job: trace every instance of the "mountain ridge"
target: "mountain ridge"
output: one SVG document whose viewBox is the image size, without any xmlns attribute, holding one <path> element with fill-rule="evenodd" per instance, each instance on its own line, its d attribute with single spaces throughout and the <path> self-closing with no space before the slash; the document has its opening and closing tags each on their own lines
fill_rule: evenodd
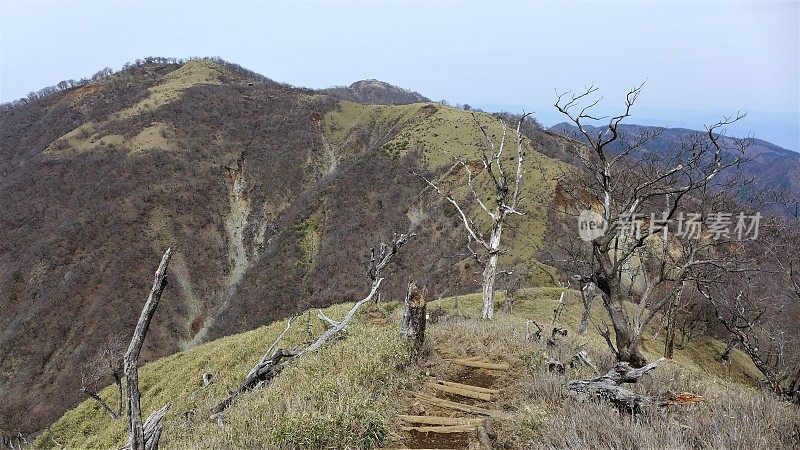
<svg viewBox="0 0 800 450">
<path fill-rule="evenodd" d="M 431 248 L 411 247 L 398 261 L 397 269 L 441 292 L 466 293 L 474 289 L 472 258 L 462 252 L 463 239 L 455 214 L 431 195 L 420 195 L 425 185 L 413 172 L 442 173 L 451 153 L 470 156 L 480 144 L 481 135 L 470 112 L 431 103 L 396 105 L 355 103 L 315 90 L 291 87 L 212 58 L 186 61 L 150 60 L 61 91 L 48 92 L 0 109 L 0 300 L 4 313 L 0 320 L 0 379 L 0 424 L 7 432 L 40 430 L 80 400 L 81 364 L 95 356 L 116 335 L 132 331 L 152 274 L 150 265 L 168 245 L 176 250 L 169 276 L 177 288 L 166 294 L 142 353 L 143 362 L 165 356 L 205 340 L 247 330 L 307 308 L 351 301 L 362 288 L 361 264 L 373 244 L 407 228 L 410 221 L 426 220 L 420 239 L 435 243 Z M 509 238 L 519 234 L 521 244 L 510 252 L 509 266 L 527 266 L 539 280 L 549 280 L 545 270 L 534 258 L 543 239 L 546 217 L 535 210 L 508 231 Z M 551 196 L 555 186 L 532 179 L 525 190 L 531 196 Z M 388 297 L 401 297 L 406 279 L 389 279 L 383 288 Z M 532 165 L 557 167 L 558 162 L 532 151 Z M 493 117 L 479 116 L 495 134 L 501 131 Z"/>
<path fill-rule="evenodd" d="M 748 138 L 751 143 L 747 150 L 749 161 L 742 165 L 744 174 L 755 179 L 754 187 L 763 190 L 788 190 L 795 195 L 800 195 L 800 153 L 795 152 L 764 140 L 756 138 Z M 621 133 L 633 136 L 649 131 L 660 131 L 659 135 L 647 143 L 639 152 L 665 152 L 675 148 L 675 144 L 685 141 L 689 141 L 693 135 L 706 133 L 704 131 L 681 128 L 670 128 L 624 123 L 617 127 Z M 576 126 L 567 122 L 563 122 L 548 128 L 548 130 L 582 141 L 584 137 L 579 133 Z M 589 130 L 592 135 L 603 132 L 606 128 L 584 125 L 584 129 Z M 722 139 L 723 145 L 728 144 L 730 148 L 735 148 L 734 138 L 726 137 Z M 612 150 L 619 151 L 618 142 L 611 145 Z"/>
</svg>

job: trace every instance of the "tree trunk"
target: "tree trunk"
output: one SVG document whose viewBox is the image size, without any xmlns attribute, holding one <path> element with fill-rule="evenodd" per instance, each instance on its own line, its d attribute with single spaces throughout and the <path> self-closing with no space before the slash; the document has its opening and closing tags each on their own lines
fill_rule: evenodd
<svg viewBox="0 0 800 450">
<path fill-rule="evenodd" d="M 640 349 L 640 340 L 634 331 L 625 308 L 623 296 L 619 294 L 620 287 L 617 281 L 610 283 L 611 295 L 605 297 L 605 304 L 611 319 L 615 334 L 615 338 L 617 358 L 618 362 L 628 362 L 633 368 L 643 367 L 647 362 Z"/>
<path fill-rule="evenodd" d="M 411 345 L 413 355 L 418 354 L 424 342 L 426 322 L 426 301 L 424 297 L 424 292 L 413 283 L 410 283 L 404 305 L 404 312 L 400 330 L 401 336 Z"/>
<path fill-rule="evenodd" d="M 140 351 L 151 321 L 157 307 L 166 284 L 166 272 L 172 252 L 171 249 L 167 249 L 155 274 L 154 282 L 150 293 L 141 313 L 128 349 L 124 357 L 124 368 L 126 383 L 126 390 L 128 417 L 128 432 L 129 436 L 128 445 L 131 450 L 145 450 L 146 444 L 141 414 L 140 395 L 138 380 L 138 364 Z"/>
<path fill-rule="evenodd" d="M 665 345 L 664 356 L 671 359 L 673 357 L 676 329 L 677 313 L 682 297 L 682 292 L 685 284 L 682 281 L 673 294 L 667 313 L 667 329 Z"/>
<path fill-rule="evenodd" d="M 585 335 L 587 331 L 591 312 L 591 306 L 594 296 L 594 287 L 593 283 L 586 283 L 581 288 L 581 295 L 583 306 L 583 315 L 577 332 L 581 335 Z"/>
<path fill-rule="evenodd" d="M 483 298 L 483 319 L 492 319 L 494 314 L 494 286 L 499 258 L 500 239 L 502 231 L 502 223 L 496 223 L 493 228 L 490 240 L 490 250 L 483 274 L 483 284 L 482 288 Z"/>
</svg>

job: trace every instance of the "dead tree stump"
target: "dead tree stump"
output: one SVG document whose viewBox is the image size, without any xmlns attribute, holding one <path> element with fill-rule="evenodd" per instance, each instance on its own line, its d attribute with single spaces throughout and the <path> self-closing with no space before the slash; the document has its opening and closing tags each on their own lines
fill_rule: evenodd
<svg viewBox="0 0 800 450">
<path fill-rule="evenodd" d="M 400 335 L 411 345 L 413 354 L 417 354 L 420 351 L 424 342 L 426 322 L 426 302 L 424 292 L 421 288 L 420 290 L 413 282 L 409 284 L 408 290 L 404 304 L 404 310 L 403 317 L 400 328 Z"/>
</svg>

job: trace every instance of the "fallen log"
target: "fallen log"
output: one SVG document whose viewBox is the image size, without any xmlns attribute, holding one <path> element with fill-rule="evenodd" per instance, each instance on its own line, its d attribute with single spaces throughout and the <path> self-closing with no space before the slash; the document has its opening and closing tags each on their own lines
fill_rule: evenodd
<svg viewBox="0 0 800 450">
<path fill-rule="evenodd" d="M 634 392 L 621 386 L 624 383 L 636 383 L 644 375 L 655 369 L 665 359 L 661 358 L 641 368 L 632 369 L 628 363 L 618 362 L 607 373 L 590 380 L 574 380 L 569 383 L 570 393 L 574 395 L 590 394 L 603 399 L 623 410 L 637 415 L 645 407 L 653 405 L 661 405 L 665 403 Z"/>
</svg>

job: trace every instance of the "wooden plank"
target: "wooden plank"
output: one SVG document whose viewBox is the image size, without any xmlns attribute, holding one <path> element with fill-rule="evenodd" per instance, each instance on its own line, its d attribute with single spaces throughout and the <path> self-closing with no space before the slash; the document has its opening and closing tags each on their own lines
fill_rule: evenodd
<svg viewBox="0 0 800 450">
<path fill-rule="evenodd" d="M 404 431 L 412 431 L 428 433 L 430 432 L 435 433 L 464 433 L 471 432 L 477 429 L 477 425 L 454 425 L 452 426 L 438 426 L 416 427 L 400 427 Z"/>
<path fill-rule="evenodd" d="M 431 396 L 421 393 L 414 393 L 414 396 L 422 402 L 429 405 L 465 412 L 502 419 L 507 419 L 511 417 L 510 414 L 497 410 L 492 410 L 464 404 L 450 401 Z"/>
<path fill-rule="evenodd" d="M 488 401 L 492 401 L 492 395 L 489 393 L 480 392 L 447 385 L 430 382 L 426 382 L 425 386 L 433 389 L 439 391 L 479 400 Z"/>
<path fill-rule="evenodd" d="M 465 418 L 461 417 L 453 418 L 449 417 L 431 416 L 398 415 L 399 418 L 408 423 L 435 425 L 477 425 L 487 419 L 477 418 Z"/>
<path fill-rule="evenodd" d="M 505 371 L 510 369 L 509 365 L 505 363 L 490 363 L 481 361 L 477 361 L 460 359 L 455 359 L 450 362 L 463 366 Z"/>
<path fill-rule="evenodd" d="M 502 391 L 495 389 L 487 388 L 476 386 L 441 380 L 436 380 L 436 382 L 446 385 L 460 388 L 474 391 L 479 392 L 491 394 L 498 394 Z"/>
</svg>

